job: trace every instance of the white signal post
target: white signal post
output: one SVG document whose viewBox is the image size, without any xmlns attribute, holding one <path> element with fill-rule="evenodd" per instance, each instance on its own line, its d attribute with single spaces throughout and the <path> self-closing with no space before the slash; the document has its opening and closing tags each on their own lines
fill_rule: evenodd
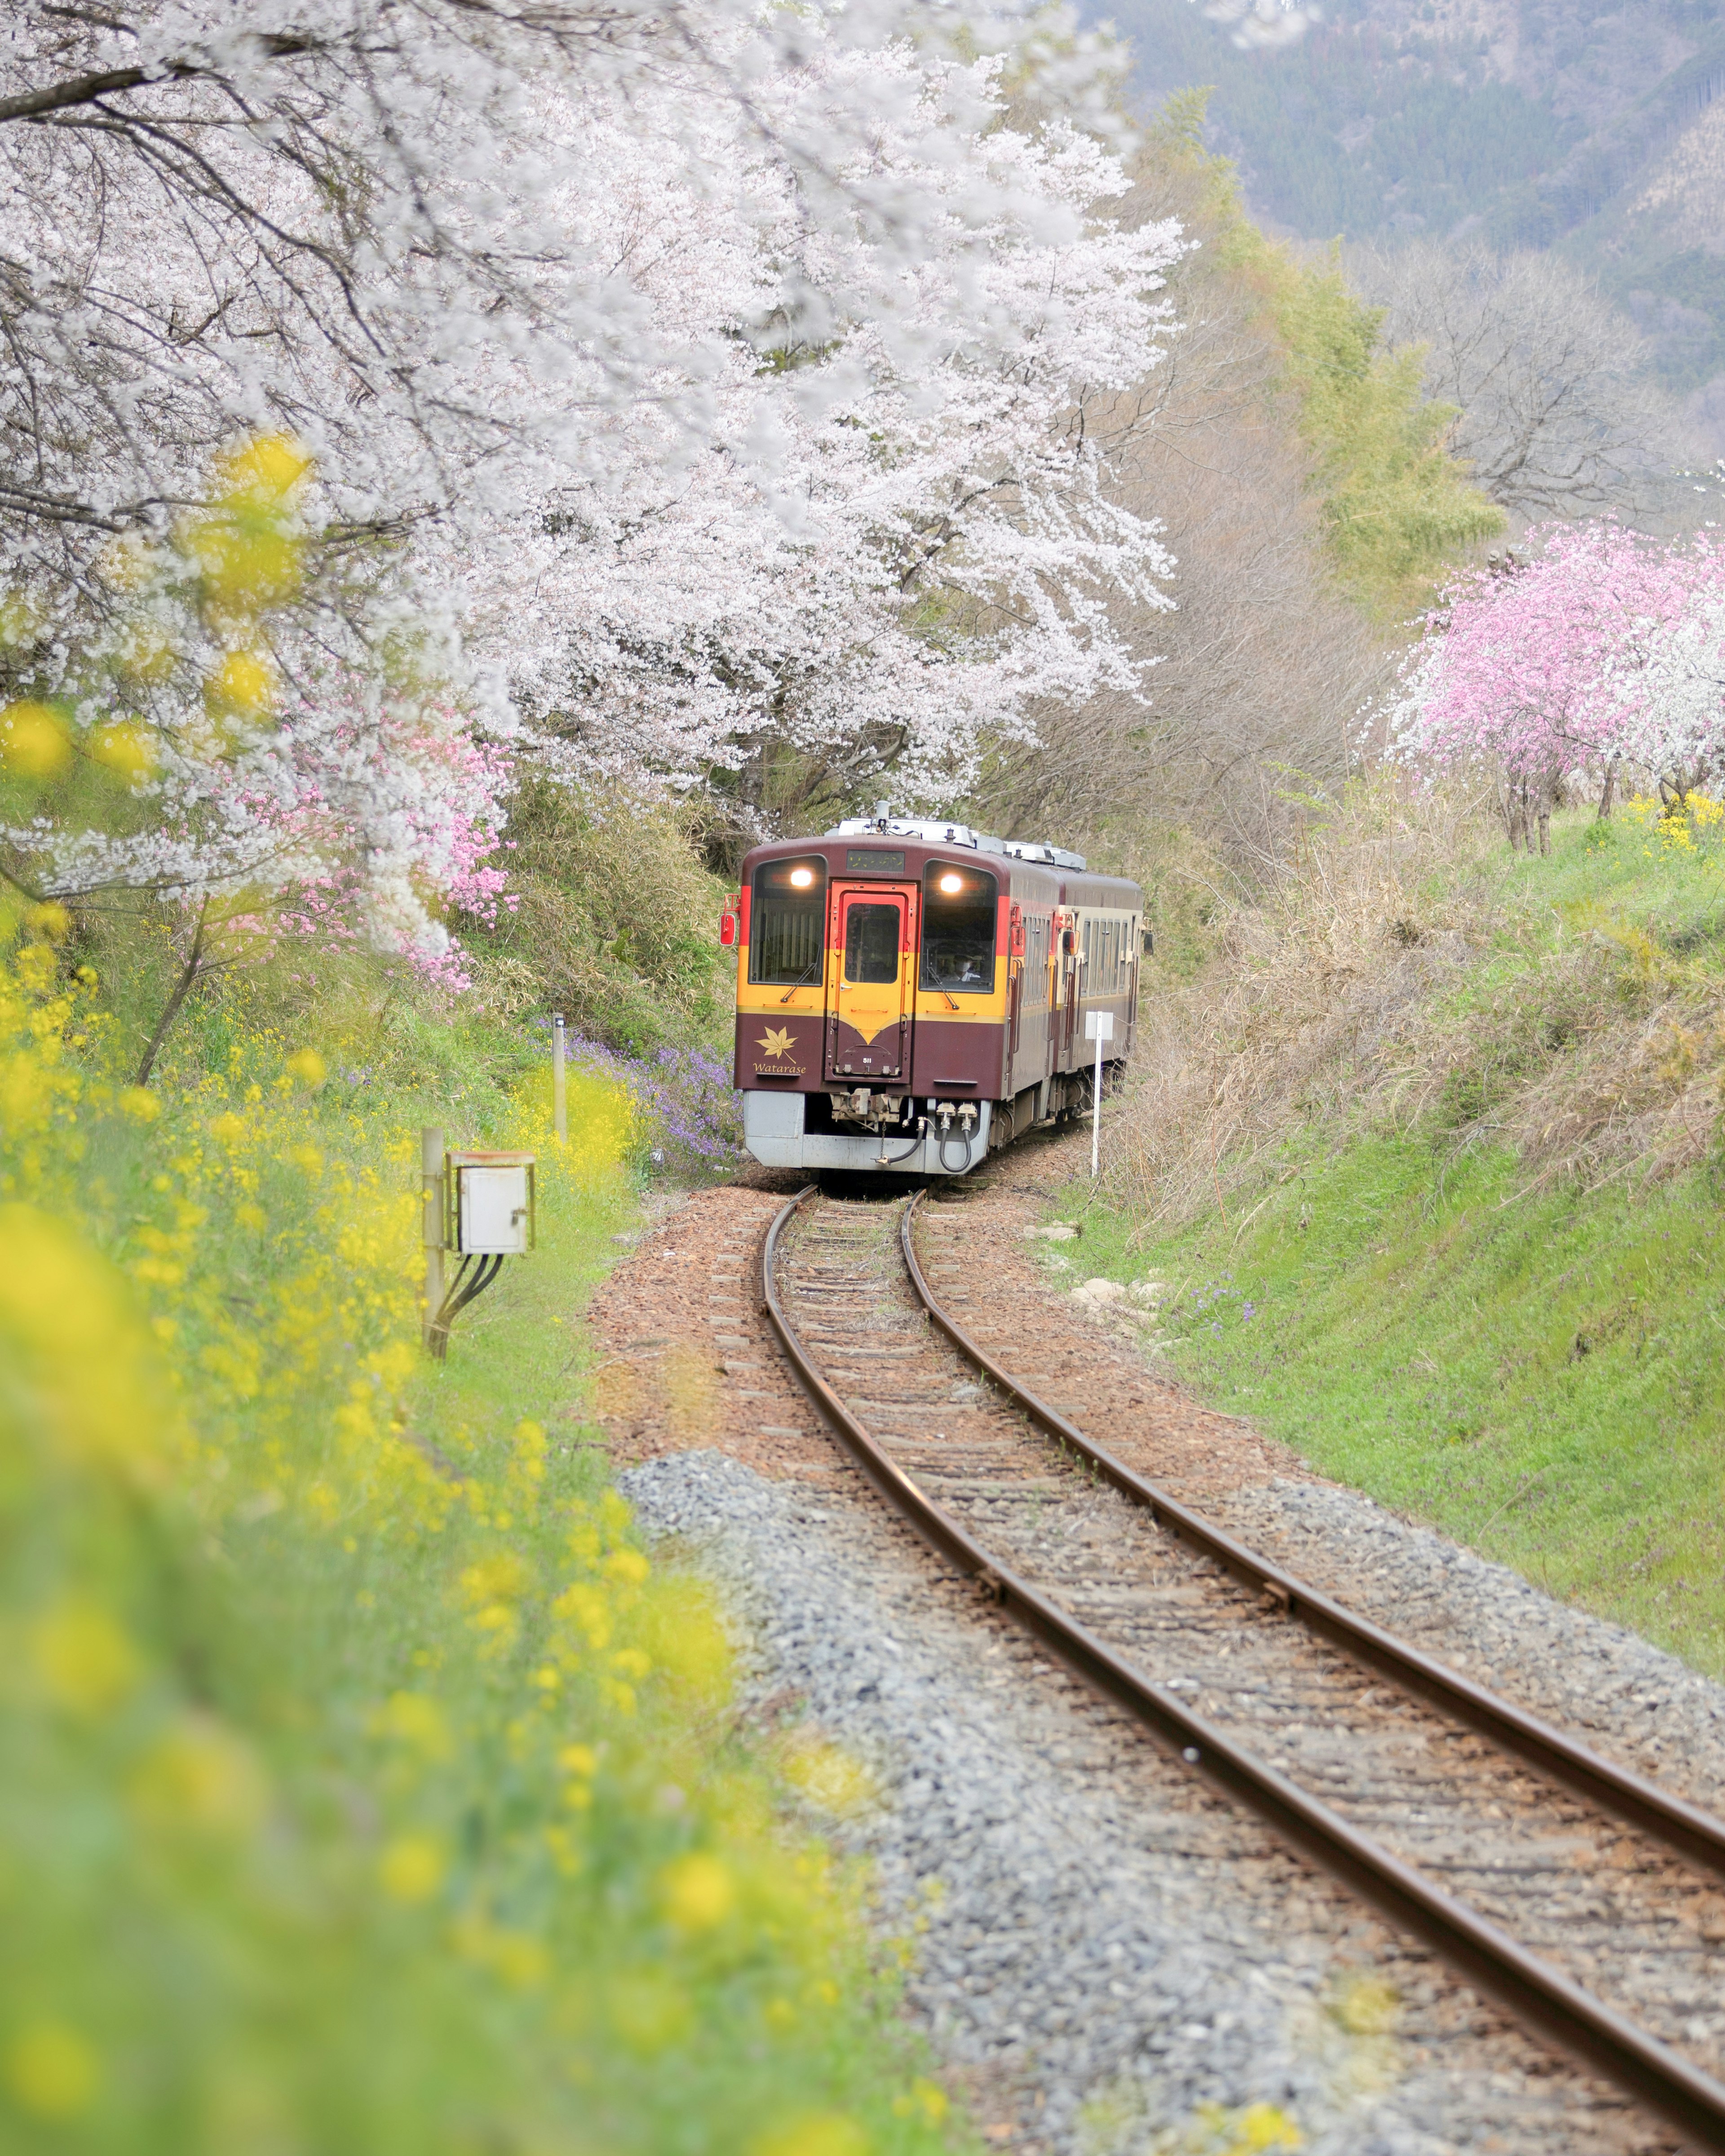
<svg viewBox="0 0 1725 2156">
<path fill-rule="evenodd" d="M 432 1351 L 435 1322 L 444 1299 L 445 1200 L 444 1137 L 442 1127 L 422 1127 L 422 1236 L 425 1263 L 425 1301 L 421 1337 L 428 1351 Z"/>
<path fill-rule="evenodd" d="M 1093 1121 L 1091 1176 L 1095 1180 L 1099 1175 L 1100 1111 L 1101 1092 L 1104 1045 L 1111 1040 L 1113 1033 L 1113 1014 L 1108 1011 L 1093 1010 L 1085 1014 L 1085 1039 L 1096 1041 L 1096 1064 L 1093 1091 Z"/>
<path fill-rule="evenodd" d="M 567 1120 L 566 1028 L 564 1014 L 559 1012 L 552 1014 L 553 1079 L 553 1123 L 555 1137 L 561 1142 L 566 1141 L 567 1134 Z"/>
</svg>

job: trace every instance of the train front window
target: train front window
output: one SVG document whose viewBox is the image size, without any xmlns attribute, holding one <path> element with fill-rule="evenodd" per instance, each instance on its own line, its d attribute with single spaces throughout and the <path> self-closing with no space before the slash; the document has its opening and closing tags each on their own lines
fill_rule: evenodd
<svg viewBox="0 0 1725 2156">
<path fill-rule="evenodd" d="M 767 862 L 755 870 L 752 890 L 749 968 L 750 981 L 761 985 L 793 986 L 819 983 L 824 972 L 826 867 L 818 858 Z"/>
<path fill-rule="evenodd" d="M 926 871 L 920 987 L 952 993 L 989 993 L 993 989 L 997 905 L 995 878 L 986 873 L 935 862 Z"/>
<path fill-rule="evenodd" d="M 845 918 L 845 979 L 850 984 L 892 983 L 898 977 L 901 912 L 898 904 L 853 903 L 847 908 Z"/>
</svg>

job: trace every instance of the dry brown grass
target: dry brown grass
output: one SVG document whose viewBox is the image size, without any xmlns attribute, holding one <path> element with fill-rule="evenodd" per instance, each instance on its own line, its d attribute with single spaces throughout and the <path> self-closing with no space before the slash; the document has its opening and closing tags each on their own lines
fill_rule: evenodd
<svg viewBox="0 0 1725 2156">
<path fill-rule="evenodd" d="M 1694 1162 L 1717 1143 L 1725 1058 L 1725 988 L 1710 952 L 1681 956 L 1607 908 L 1554 905 L 1505 885 L 1502 829 L 1476 798 L 1412 790 L 1386 776 L 1350 788 L 1337 813 L 1304 835 L 1297 865 L 1265 898 L 1224 911 L 1215 954 L 1190 985 L 1148 997 L 1127 1106 L 1117 1130 L 1115 1181 L 1159 1222 L 1189 1221 L 1213 1208 L 1243 1215 L 1316 1144 L 1327 1149 L 1356 1133 L 1428 1132 L 1440 1148 L 1507 1142 L 1527 1164 L 1528 1189 L 1555 1176 L 1659 1175 Z"/>
</svg>

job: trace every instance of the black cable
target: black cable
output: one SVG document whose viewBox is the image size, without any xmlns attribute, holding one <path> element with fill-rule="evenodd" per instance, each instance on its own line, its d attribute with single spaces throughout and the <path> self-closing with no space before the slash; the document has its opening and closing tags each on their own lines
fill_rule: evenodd
<svg viewBox="0 0 1725 2156">
<path fill-rule="evenodd" d="M 481 1255 L 470 1277 L 468 1270 L 474 1254 L 464 1255 L 454 1280 L 429 1329 L 434 1352 L 439 1360 L 446 1355 L 449 1336 L 454 1322 L 459 1312 L 497 1280 L 504 1263 L 504 1253 Z"/>
<path fill-rule="evenodd" d="M 967 1173 L 971 1164 L 975 1140 L 974 1134 L 964 1137 L 965 1158 L 963 1165 L 956 1170 L 951 1168 L 947 1159 L 947 1149 L 949 1144 L 955 1142 L 947 1132 L 943 1131 L 938 1140 L 938 1158 L 942 1169 L 948 1173 L 961 1174 Z"/>
</svg>

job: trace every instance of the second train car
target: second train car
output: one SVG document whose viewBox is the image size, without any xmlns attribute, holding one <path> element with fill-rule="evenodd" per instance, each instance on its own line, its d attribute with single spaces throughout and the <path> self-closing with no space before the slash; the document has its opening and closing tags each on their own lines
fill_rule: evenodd
<svg viewBox="0 0 1725 2156">
<path fill-rule="evenodd" d="M 751 850 L 721 938 L 737 948 L 735 1082 L 743 1096 L 746 1145 L 757 1159 L 773 1167 L 957 1176 L 1031 1127 L 1090 1104 L 1096 1047 L 1086 1042 L 1085 1014 L 1096 1009 L 1114 1015 L 1104 1064 L 1122 1060 L 1132 1045 L 1145 933 L 1142 890 L 1127 880 L 1088 873 L 1084 857 L 1050 846 L 1001 840 L 956 824 L 881 815 L 843 822 L 819 838 L 779 841 Z"/>
</svg>

